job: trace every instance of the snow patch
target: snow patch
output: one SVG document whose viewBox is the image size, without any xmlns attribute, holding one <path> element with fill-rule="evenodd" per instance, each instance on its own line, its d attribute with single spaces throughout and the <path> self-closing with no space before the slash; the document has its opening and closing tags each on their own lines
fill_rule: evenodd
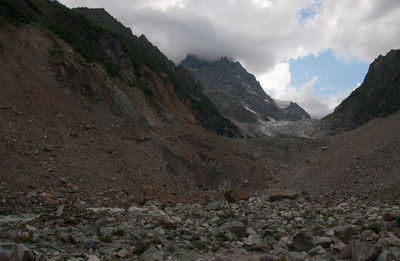
<svg viewBox="0 0 400 261">
<path fill-rule="evenodd" d="M 258 116 L 258 113 L 254 111 L 245 105 L 242 104 L 243 107 L 247 110 Z"/>
</svg>

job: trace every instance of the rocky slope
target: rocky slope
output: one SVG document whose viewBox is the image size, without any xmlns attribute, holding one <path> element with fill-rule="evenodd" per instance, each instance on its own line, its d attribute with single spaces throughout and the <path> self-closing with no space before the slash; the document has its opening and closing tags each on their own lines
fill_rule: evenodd
<svg viewBox="0 0 400 261">
<path fill-rule="evenodd" d="M 269 96 L 264 91 L 254 76 L 246 71 L 239 62 L 234 63 L 230 61 L 225 57 L 216 62 L 205 62 L 189 54 L 179 65 L 188 69 L 194 78 L 201 83 L 207 96 L 219 110 L 223 115 L 241 123 L 248 123 L 252 124 L 261 122 L 286 120 L 293 121 L 304 119 L 309 119 L 310 117 L 302 108 L 295 103 L 289 102 L 285 104 L 281 103 L 279 105 Z"/>
<path fill-rule="evenodd" d="M 322 125 L 325 130 L 335 133 L 341 130 L 349 130 L 354 129 L 362 125 L 375 118 L 387 116 L 395 112 L 400 110 L 400 50 L 392 50 L 385 56 L 380 56 L 371 64 L 368 72 L 361 86 L 358 88 L 336 108 L 334 112 L 322 119 Z"/>
<path fill-rule="evenodd" d="M 36 214 L 0 217 L 0 259 L 5 260 L 72 260 L 76 261 L 119 260 L 160 261 L 165 260 L 200 261 L 204 260 L 225 261 L 268 261 L 355 260 L 364 261 L 368 260 L 391 261 L 400 260 L 400 226 L 394 222 L 400 210 L 398 201 L 391 204 L 384 204 L 377 202 L 368 203 L 352 198 L 332 205 L 318 198 L 300 197 L 294 200 L 271 201 L 271 197 L 264 196 L 252 197 L 249 202 L 244 201 L 228 204 L 224 201 L 217 201 L 206 204 L 161 204 L 157 202 L 148 202 L 142 206 L 135 205 L 125 208 L 96 208 L 81 202 L 74 204 L 62 204 L 52 209 L 42 210 Z M 29 200 L 33 200 L 40 195 L 32 195 Z"/>
<path fill-rule="evenodd" d="M 399 131 L 400 125 L 400 111 L 389 116 L 382 118 L 377 118 L 354 130 L 332 137 L 327 141 L 326 146 L 322 146 L 320 150 L 310 154 L 308 158 L 298 164 L 292 170 L 282 177 L 282 182 L 279 186 L 286 186 L 308 191 L 313 194 L 317 194 L 324 195 L 328 198 L 356 196 L 360 198 L 371 198 L 391 200 L 399 198 L 400 193 L 398 169 L 400 168 L 400 135 Z"/>
</svg>

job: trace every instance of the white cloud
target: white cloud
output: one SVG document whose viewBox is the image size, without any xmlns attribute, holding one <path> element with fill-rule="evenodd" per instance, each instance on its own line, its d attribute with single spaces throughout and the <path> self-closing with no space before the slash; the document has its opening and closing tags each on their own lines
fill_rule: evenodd
<svg viewBox="0 0 400 261">
<path fill-rule="evenodd" d="M 312 87 L 295 88 L 288 85 L 290 78 L 287 68 L 287 61 L 312 54 L 316 55 L 330 48 L 338 58 L 348 61 L 355 59 L 370 62 L 380 54 L 385 54 L 391 49 L 400 49 L 398 38 L 400 34 L 400 0 L 250 0 L 228 0 L 224 1 L 206 0 L 120 0 L 116 1 L 102 0 L 59 0 L 70 7 L 82 6 L 106 8 L 110 13 L 132 29 L 135 34 L 144 34 L 171 59 L 178 63 L 189 53 L 210 60 L 217 60 L 221 55 L 240 61 L 263 82 L 269 81 L 269 85 L 265 87 L 279 98 L 290 99 L 296 92 L 304 100 L 313 103 L 311 97 L 307 100 L 306 96 L 313 97 L 328 107 L 335 103 L 332 99 L 317 96 Z M 315 101 L 312 109 L 317 108 Z M 304 16 L 304 12 L 312 15 Z"/>
</svg>

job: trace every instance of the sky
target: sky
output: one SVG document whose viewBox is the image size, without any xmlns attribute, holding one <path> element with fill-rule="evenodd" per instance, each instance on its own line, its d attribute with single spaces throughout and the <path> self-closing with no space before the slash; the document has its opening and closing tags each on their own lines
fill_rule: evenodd
<svg viewBox="0 0 400 261">
<path fill-rule="evenodd" d="M 68 7 L 84 6 L 94 8 L 104 8 L 137 35 L 143 34 L 166 55 L 177 64 L 190 53 L 208 61 L 218 60 L 222 55 L 241 63 L 246 69 L 257 77 L 265 91 L 274 98 L 282 100 L 290 100 L 296 102 L 314 117 L 319 118 L 331 112 L 347 96 L 362 83 L 370 63 L 379 55 L 384 55 L 392 49 L 399 49 L 400 21 L 400 0 L 206 0 L 58 0 Z"/>
</svg>

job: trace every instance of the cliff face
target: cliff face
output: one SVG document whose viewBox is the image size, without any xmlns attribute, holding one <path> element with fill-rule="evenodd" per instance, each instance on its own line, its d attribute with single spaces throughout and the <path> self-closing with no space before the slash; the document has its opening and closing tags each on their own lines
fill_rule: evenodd
<svg viewBox="0 0 400 261">
<path fill-rule="evenodd" d="M 400 110 L 400 50 L 392 50 L 385 56 L 379 56 L 370 66 L 367 74 L 361 86 L 351 93 L 351 95 L 347 98 L 337 107 L 333 113 L 322 119 L 322 125 L 325 130 L 336 132 L 340 130 L 350 130 L 358 127 L 377 117 L 384 117 Z"/>
<path fill-rule="evenodd" d="M 239 62 L 233 63 L 226 58 L 222 58 L 216 62 L 210 63 L 202 61 L 193 56 L 189 55 L 180 65 L 186 68 L 191 72 L 192 76 L 202 84 L 206 95 L 214 104 L 223 115 L 242 123 L 255 123 L 274 120 L 290 120 L 292 121 L 311 118 L 301 107 L 294 103 L 290 103 L 282 108 L 278 106 L 272 98 L 266 94 L 254 76 L 246 71 Z"/>
</svg>

